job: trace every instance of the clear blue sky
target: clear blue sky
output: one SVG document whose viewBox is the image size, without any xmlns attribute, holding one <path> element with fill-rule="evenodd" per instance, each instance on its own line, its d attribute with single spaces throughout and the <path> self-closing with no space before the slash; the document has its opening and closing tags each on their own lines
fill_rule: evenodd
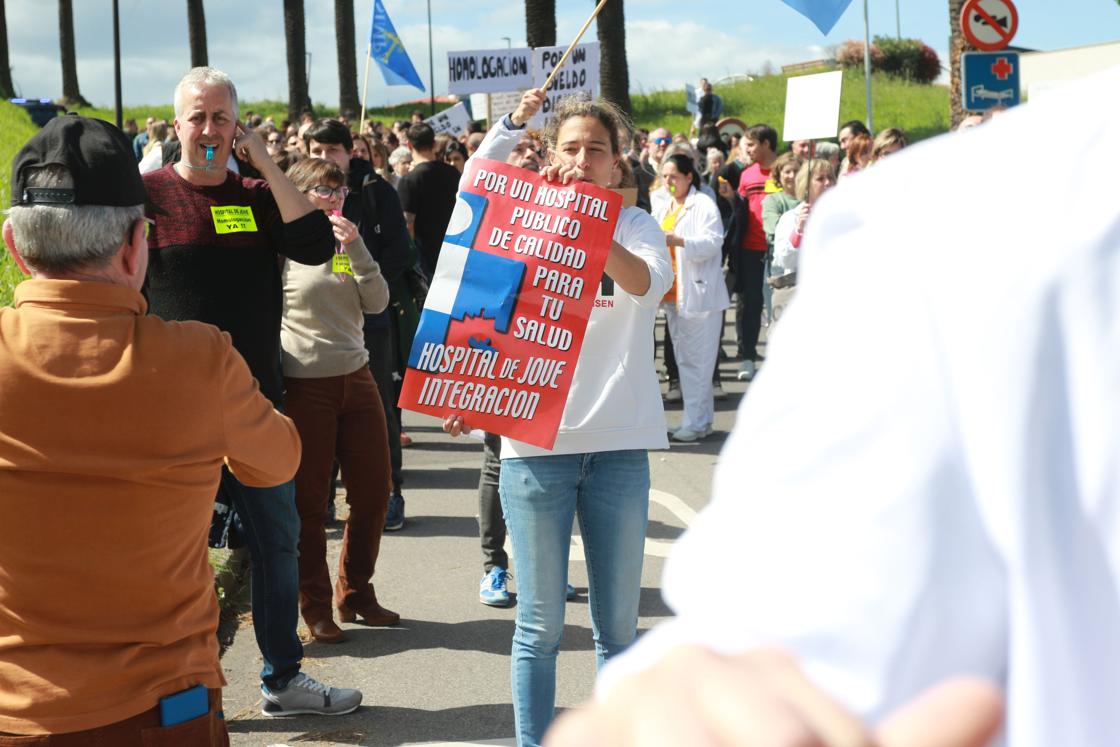
<svg viewBox="0 0 1120 747">
<path fill-rule="evenodd" d="M 812 24 L 778 0 L 625 0 L 632 89 L 641 90 L 675 88 L 702 75 L 714 78 L 760 69 L 768 60 L 775 66 L 822 57 L 836 43 L 863 36 L 863 2 L 855 0 L 830 35 L 824 38 Z M 287 98 L 287 81 L 281 3 L 277 0 L 206 0 L 210 62 L 234 75 L 243 99 Z M 120 0 L 124 62 L 123 84 L 125 105 L 169 102 L 174 84 L 189 65 L 184 0 Z M 432 0 L 437 94 L 446 91 L 446 51 L 502 47 L 509 36 L 514 46 L 525 44 L 524 5 L 520 0 Z M 57 98 L 61 92 L 56 4 L 39 0 L 6 0 L 12 78 L 23 95 Z M 1114 0 L 1021 0 L 1018 47 L 1057 49 L 1120 39 L 1120 5 Z M 100 106 L 112 105 L 112 42 L 110 0 L 80 0 L 74 3 L 80 85 L 85 96 Z M 314 101 L 335 105 L 338 98 L 332 0 L 305 0 L 308 50 L 312 53 L 311 95 Z M 946 0 L 900 0 L 902 34 L 926 41 L 944 57 L 950 28 Z M 428 79 L 427 17 L 425 0 L 383 0 L 422 78 Z M 562 0 L 558 4 L 559 43 L 569 41 L 594 6 L 593 0 Z M 423 95 L 412 88 L 385 87 L 374 65 L 369 90 L 371 105 L 402 101 Z M 895 0 L 870 0 L 872 34 L 895 34 Z M 359 59 L 364 54 L 371 0 L 355 0 Z"/>
</svg>

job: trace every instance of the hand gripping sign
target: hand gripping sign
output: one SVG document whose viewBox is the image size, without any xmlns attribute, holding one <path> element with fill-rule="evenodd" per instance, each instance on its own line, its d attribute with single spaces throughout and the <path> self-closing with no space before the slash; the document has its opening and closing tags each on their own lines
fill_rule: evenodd
<svg viewBox="0 0 1120 747">
<path fill-rule="evenodd" d="M 532 172 L 499 162 L 475 158 L 468 162 L 461 191 L 448 227 L 432 283 L 411 350 L 399 404 L 403 408 L 440 417 L 458 414 L 471 426 L 547 449 L 553 447 L 621 207 L 620 195 L 584 182 L 565 186 L 547 182 Z"/>
</svg>

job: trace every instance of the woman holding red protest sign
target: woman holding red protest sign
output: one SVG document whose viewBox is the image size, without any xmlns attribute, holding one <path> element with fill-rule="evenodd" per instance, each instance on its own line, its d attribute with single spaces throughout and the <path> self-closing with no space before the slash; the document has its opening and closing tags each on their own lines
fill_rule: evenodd
<svg viewBox="0 0 1120 747">
<path fill-rule="evenodd" d="M 654 205 L 653 217 L 660 223 L 674 261 L 677 281 L 665 300 L 668 327 L 673 343 L 680 380 L 684 411 L 680 427 L 672 433 L 673 440 L 685 442 L 698 440 L 711 434 L 714 415 L 714 404 L 711 372 L 716 364 L 722 321 L 721 311 L 729 307 L 730 302 L 721 270 L 723 234 L 721 217 L 715 202 L 700 190 L 702 183 L 693 161 L 686 155 L 678 153 L 663 160 L 661 166 L 663 198 L 651 200 Z"/>
<path fill-rule="evenodd" d="M 629 646 L 636 634 L 650 480 L 647 450 L 668 446 L 658 381 L 653 366 L 653 327 L 658 304 L 671 285 L 673 274 L 663 231 L 648 214 L 635 207 L 623 209 L 609 247 L 585 247 L 608 253 L 605 267 L 554 446 L 550 451 L 508 438 L 502 438 L 500 497 L 513 549 L 519 597 L 512 655 L 512 684 L 518 745 L 538 746 L 555 713 L 555 663 L 563 632 L 568 561 L 572 520 L 578 518 L 587 562 L 593 632 L 599 666 Z M 573 99 L 561 100 L 548 129 L 549 163 L 540 174 L 560 188 L 578 181 L 606 188 L 622 155 L 619 139 L 632 129 L 623 114 L 610 104 Z M 525 93 L 517 110 L 493 127 L 475 155 L 503 162 L 521 140 L 525 124 L 540 110 L 546 95 L 537 89 Z M 446 431 L 457 436 L 467 427 L 461 416 L 451 416 L 443 423 Z"/>
</svg>

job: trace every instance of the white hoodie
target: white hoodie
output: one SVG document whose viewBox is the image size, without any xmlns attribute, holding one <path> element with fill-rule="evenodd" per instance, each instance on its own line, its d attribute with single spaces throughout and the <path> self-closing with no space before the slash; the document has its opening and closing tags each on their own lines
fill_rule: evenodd
<svg viewBox="0 0 1120 747">
<path fill-rule="evenodd" d="M 501 458 L 555 455 L 634 449 L 659 449 L 668 447 L 666 424 L 658 382 L 654 368 L 654 320 L 660 300 L 672 285 L 673 272 L 664 234 L 650 215 L 635 207 L 623 209 L 613 239 L 648 264 L 651 286 L 643 296 L 630 295 L 604 276 L 592 311 L 554 448 L 550 451 L 503 436 Z M 491 129 L 474 156 L 505 162 L 522 137 L 524 129 L 510 129 L 505 118 Z"/>
</svg>

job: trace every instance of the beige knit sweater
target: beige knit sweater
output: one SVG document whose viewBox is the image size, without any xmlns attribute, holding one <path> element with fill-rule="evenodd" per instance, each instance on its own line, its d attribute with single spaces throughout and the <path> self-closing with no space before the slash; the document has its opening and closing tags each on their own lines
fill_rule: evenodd
<svg viewBox="0 0 1120 747">
<path fill-rule="evenodd" d="M 320 378 L 350 374 L 368 363 L 368 353 L 364 345 L 363 328 L 363 313 L 376 313 L 384 310 L 389 302 L 388 286 L 377 264 L 359 236 L 331 261 L 313 267 L 286 260 L 282 275 L 284 302 L 281 334 L 283 374 L 295 378 Z"/>
</svg>

